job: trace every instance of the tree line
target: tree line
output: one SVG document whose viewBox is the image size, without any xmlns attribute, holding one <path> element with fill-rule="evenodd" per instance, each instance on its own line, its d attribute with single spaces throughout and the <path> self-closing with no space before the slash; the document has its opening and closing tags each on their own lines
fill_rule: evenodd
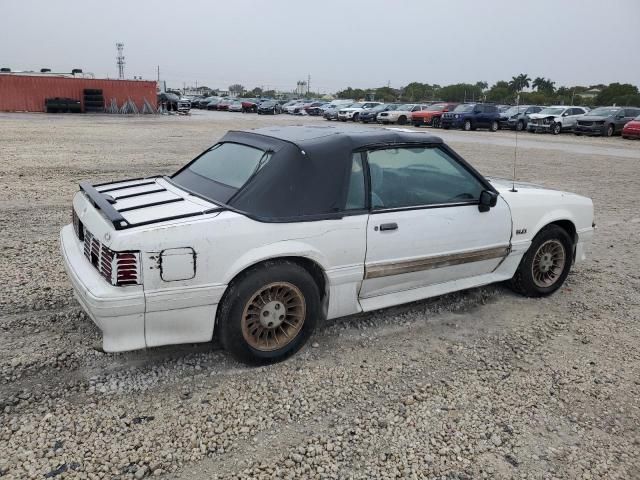
<svg viewBox="0 0 640 480">
<path fill-rule="evenodd" d="M 616 83 L 585 86 L 560 86 L 556 88 L 556 82 L 544 77 L 531 78 L 526 74 L 520 74 L 508 80 L 498 81 L 490 87 L 487 82 L 481 81 L 474 83 L 459 83 L 444 86 L 418 82 L 412 82 L 399 90 L 386 86 L 370 89 L 353 88 L 349 87 L 336 93 L 337 98 L 350 99 L 372 99 L 385 102 L 401 102 L 440 101 L 459 102 L 483 101 L 507 104 L 516 104 L 519 96 L 519 104 L 532 104 L 549 105 L 553 104 L 598 105 L 640 105 L 640 93 L 636 85 Z M 588 91 L 594 89 L 598 91 L 595 95 Z"/>
</svg>

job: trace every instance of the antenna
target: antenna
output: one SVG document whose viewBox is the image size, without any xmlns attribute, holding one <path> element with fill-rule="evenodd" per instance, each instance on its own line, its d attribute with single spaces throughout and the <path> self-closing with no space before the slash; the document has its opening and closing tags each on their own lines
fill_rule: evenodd
<svg viewBox="0 0 640 480">
<path fill-rule="evenodd" d="M 122 80 L 124 79 L 124 72 L 125 58 L 123 53 L 124 43 L 118 42 L 116 45 L 118 53 L 117 60 L 118 71 L 119 79 Z"/>
<path fill-rule="evenodd" d="M 515 187 L 516 175 L 517 156 L 518 146 L 518 129 L 516 124 L 515 137 L 515 144 L 514 155 L 513 172 L 512 187 L 511 192 L 517 192 Z M 518 92 L 516 99 L 516 114 L 519 115 L 519 105 L 520 95 Z"/>
</svg>

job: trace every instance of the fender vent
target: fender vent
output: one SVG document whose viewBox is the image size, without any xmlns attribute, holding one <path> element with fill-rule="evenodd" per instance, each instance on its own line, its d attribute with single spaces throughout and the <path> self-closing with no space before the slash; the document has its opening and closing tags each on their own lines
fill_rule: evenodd
<svg viewBox="0 0 640 480">
<path fill-rule="evenodd" d="M 139 258 L 139 252 L 114 252 L 104 245 L 98 240 L 88 231 L 84 229 L 84 255 L 98 271 L 102 277 L 114 286 L 123 286 L 140 284 Z"/>
</svg>

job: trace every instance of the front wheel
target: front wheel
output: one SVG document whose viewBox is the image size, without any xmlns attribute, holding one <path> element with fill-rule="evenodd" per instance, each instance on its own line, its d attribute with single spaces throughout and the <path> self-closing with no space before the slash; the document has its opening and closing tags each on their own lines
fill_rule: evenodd
<svg viewBox="0 0 640 480">
<path fill-rule="evenodd" d="M 552 133 L 555 135 L 557 135 L 561 133 L 562 129 L 562 125 L 559 123 L 555 123 L 552 127 Z"/>
<path fill-rule="evenodd" d="M 495 132 L 499 129 L 499 125 L 497 121 L 493 121 L 490 126 L 490 130 L 491 132 Z"/>
<path fill-rule="evenodd" d="M 440 117 L 433 117 L 431 124 L 432 128 L 440 128 Z"/>
<path fill-rule="evenodd" d="M 218 333 L 222 346 L 235 358 L 243 363 L 255 365 L 273 363 L 284 360 L 298 351 L 306 342 L 311 335 L 321 314 L 321 306 L 319 288 L 310 274 L 298 264 L 288 261 L 270 261 L 249 270 L 230 286 L 221 305 L 218 316 Z"/>
<path fill-rule="evenodd" d="M 605 133 L 606 136 L 609 137 L 613 136 L 614 132 L 614 125 L 610 124 L 607 128 L 607 129 Z"/>
<path fill-rule="evenodd" d="M 407 117 L 403 115 L 398 118 L 397 123 L 400 125 L 405 125 L 407 122 Z"/>
<path fill-rule="evenodd" d="M 356 122 L 357 122 L 359 118 L 359 114 L 357 113 L 355 113 L 352 118 L 353 121 Z"/>
<path fill-rule="evenodd" d="M 539 232 L 534 238 L 531 245 L 521 261 L 517 271 L 511 281 L 511 287 L 517 292 L 530 297 L 537 297 L 549 295 L 561 287 L 568 275 L 572 264 L 573 243 L 567 232 L 557 225 L 549 225 Z"/>
<path fill-rule="evenodd" d="M 516 130 L 519 131 L 523 131 L 524 129 L 524 122 L 521 120 L 519 120 L 516 125 Z"/>
<path fill-rule="evenodd" d="M 472 130 L 472 125 L 470 120 L 466 120 L 464 123 L 463 128 L 465 131 L 469 131 Z"/>
</svg>

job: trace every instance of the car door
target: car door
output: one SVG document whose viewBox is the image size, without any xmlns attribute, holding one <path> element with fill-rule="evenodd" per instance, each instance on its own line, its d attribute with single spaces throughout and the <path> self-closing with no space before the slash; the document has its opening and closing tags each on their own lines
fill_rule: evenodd
<svg viewBox="0 0 640 480">
<path fill-rule="evenodd" d="M 487 120 L 484 105 L 476 105 L 474 108 L 474 126 L 477 127 L 483 128 L 487 126 Z"/>
<path fill-rule="evenodd" d="M 587 112 L 581 108 L 571 108 L 568 112 L 568 116 L 563 123 L 566 128 L 574 129 L 577 124 L 577 121 L 580 116 L 585 114 Z"/>
<path fill-rule="evenodd" d="M 508 253 L 512 229 L 510 211 L 505 201 L 499 196 L 496 206 L 485 212 L 479 210 L 479 197 L 483 190 L 494 190 L 488 183 L 448 148 L 441 146 L 412 146 L 375 149 L 364 153 L 369 174 L 371 212 L 367 228 L 367 249 L 365 259 L 365 276 L 359 295 L 363 299 L 465 278 L 482 276 L 493 271 Z"/>
<path fill-rule="evenodd" d="M 628 109 L 624 109 L 623 117 L 620 122 L 616 122 L 615 128 L 616 132 L 621 132 L 625 125 L 629 122 L 633 120 L 640 113 L 640 109 L 626 108 Z"/>
</svg>

